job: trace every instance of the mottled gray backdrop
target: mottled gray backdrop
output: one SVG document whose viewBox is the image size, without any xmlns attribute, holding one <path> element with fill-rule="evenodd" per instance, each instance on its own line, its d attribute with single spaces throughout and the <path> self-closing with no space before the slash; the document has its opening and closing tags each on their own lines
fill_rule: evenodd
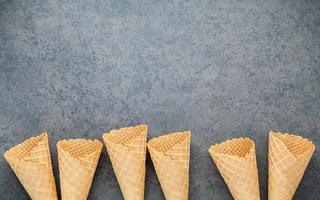
<svg viewBox="0 0 320 200">
<path fill-rule="evenodd" d="M 188 129 L 192 131 L 190 182 L 190 200 L 228 200 L 232 197 L 207 152 L 210 145 L 232 137 L 245 136 L 252 138 L 256 142 L 262 200 L 267 200 L 267 130 L 294 132 L 309 138 L 320 148 L 320 0 L 210 0 L 204 1 L 178 0 L 174 1 L 140 0 L 131 1 L 125 0 L 0 0 L 0 155 L 9 148 L 42 131 L 47 131 L 49 135 L 55 175 L 58 179 L 58 170 L 55 144 L 59 139 L 80 137 L 101 139 L 102 133 L 111 129 L 144 123 L 149 125 L 149 138 L 171 132 Z M 122 198 L 109 158 L 104 147 L 89 196 L 96 200 L 113 200 Z M 318 200 L 320 195 L 320 152 L 316 151 L 295 195 L 296 200 Z M 0 198 L 5 200 L 28 199 L 27 194 L 1 155 L 0 162 Z M 148 156 L 145 200 L 159 200 L 164 198 L 149 157 Z"/>
</svg>

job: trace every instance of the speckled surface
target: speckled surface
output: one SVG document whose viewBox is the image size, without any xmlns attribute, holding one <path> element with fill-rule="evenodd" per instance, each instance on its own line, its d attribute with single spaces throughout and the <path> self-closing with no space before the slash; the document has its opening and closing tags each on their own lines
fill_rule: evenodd
<svg viewBox="0 0 320 200">
<path fill-rule="evenodd" d="M 262 200 L 267 200 L 267 134 L 269 129 L 297 133 L 310 139 L 320 148 L 320 0 L 291 0 L 247 1 L 229 0 L 187 1 L 183 0 L 171 1 L 76 0 L 72 1 L 56 0 L 0 0 L 0 154 L 12 146 L 42 131 L 47 131 L 49 135 L 55 175 L 58 177 L 58 170 L 55 144 L 59 139 L 80 137 L 101 139 L 102 132 L 112 129 L 143 123 L 149 124 L 149 139 L 162 134 L 187 129 L 192 131 L 190 182 L 190 200 L 207 199 L 225 200 L 231 199 L 231 195 L 208 154 L 207 150 L 211 144 L 233 137 L 246 136 L 256 141 Z M 104 147 L 89 197 L 96 200 L 113 200 L 122 198 L 109 158 Z M 320 195 L 320 153 L 316 151 L 293 199 L 318 200 Z M 29 198 L 5 160 L 0 157 L 0 199 L 12 200 Z M 148 156 L 145 200 L 159 200 L 164 198 L 149 157 Z"/>
</svg>

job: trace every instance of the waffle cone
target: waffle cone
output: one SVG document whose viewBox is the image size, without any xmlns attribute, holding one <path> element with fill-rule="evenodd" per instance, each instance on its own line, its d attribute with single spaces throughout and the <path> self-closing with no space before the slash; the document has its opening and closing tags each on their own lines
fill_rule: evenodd
<svg viewBox="0 0 320 200">
<path fill-rule="evenodd" d="M 228 140 L 219 144 L 214 145 L 209 148 L 209 152 L 212 158 L 216 164 L 218 169 L 225 181 L 232 195 L 235 200 L 259 200 L 260 198 L 259 190 L 258 171 L 256 161 L 255 146 L 254 142 L 250 139 L 246 138 L 233 138 L 235 139 Z"/>
<path fill-rule="evenodd" d="M 71 139 L 69 140 L 62 140 L 57 143 L 58 156 L 59 168 L 59 173 L 61 190 L 61 194 L 62 200 L 86 200 L 91 186 L 94 175 L 99 158 L 102 148 L 102 144 L 97 140 L 75 139 Z"/>
<path fill-rule="evenodd" d="M 145 177 L 146 167 L 145 163 L 146 159 L 146 152 L 147 130 L 147 125 L 139 125 L 139 126 L 123 128 L 118 130 L 113 130 L 109 133 L 103 134 L 103 139 L 106 145 L 109 156 L 116 176 L 125 200 L 144 200 Z"/>
<path fill-rule="evenodd" d="M 288 134 L 277 133 L 270 131 L 269 136 L 269 182 L 268 188 L 269 200 L 291 200 L 299 184 L 307 166 L 315 149 L 314 144 L 310 141 L 299 136 Z"/>
<path fill-rule="evenodd" d="M 148 142 L 148 147 L 154 167 L 162 189 L 165 197 L 168 200 L 188 200 L 189 180 L 189 171 L 190 149 L 190 142 L 191 134 L 188 130 L 184 132 L 179 132 L 158 137 L 153 139 Z"/>
<path fill-rule="evenodd" d="M 38 136 L 33 137 L 19 144 L 7 151 L 4 155 L 5 159 L 6 159 L 21 183 L 29 195 L 33 200 L 57 200 L 57 197 L 55 181 L 53 174 L 47 133 L 43 133 Z"/>
</svg>

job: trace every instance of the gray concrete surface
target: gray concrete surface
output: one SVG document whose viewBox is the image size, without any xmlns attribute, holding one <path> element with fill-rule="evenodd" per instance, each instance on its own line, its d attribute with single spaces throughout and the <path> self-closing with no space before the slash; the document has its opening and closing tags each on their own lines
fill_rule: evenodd
<svg viewBox="0 0 320 200">
<path fill-rule="evenodd" d="M 188 129 L 192 131 L 190 182 L 190 200 L 207 199 L 226 200 L 232 198 L 207 151 L 210 145 L 232 137 L 245 136 L 252 138 L 256 143 L 259 169 L 261 196 L 263 200 L 267 200 L 267 134 L 269 129 L 297 133 L 312 140 L 320 149 L 320 0 L 296 0 L 242 1 L 236 0 L 188 1 L 184 0 L 166 1 L 138 0 L 134 1 L 114 0 L 0 0 L 0 153 L 29 137 L 44 131 L 49 133 L 55 175 L 58 177 L 56 142 L 61 139 L 78 137 L 101 138 L 102 133 L 111 129 L 143 123 L 149 124 L 149 138 L 175 131 Z M 104 147 L 88 199 L 103 200 L 123 199 L 108 157 Z M 293 199 L 318 200 L 320 195 L 320 153 L 316 151 Z M 28 199 L 27 195 L 2 156 L 0 162 L 0 198 L 5 200 Z M 164 198 L 149 157 L 147 167 L 145 200 L 159 200 Z"/>
</svg>

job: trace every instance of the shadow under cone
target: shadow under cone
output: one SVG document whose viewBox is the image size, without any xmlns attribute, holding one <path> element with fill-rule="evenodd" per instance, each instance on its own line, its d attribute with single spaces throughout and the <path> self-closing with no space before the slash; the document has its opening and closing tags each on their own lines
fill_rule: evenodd
<svg viewBox="0 0 320 200">
<path fill-rule="evenodd" d="M 168 200 L 188 200 L 189 182 L 189 171 L 190 149 L 190 144 L 191 134 L 188 130 L 184 132 L 179 132 L 166 135 L 155 138 L 149 141 L 147 146 L 151 156 L 155 170 L 165 197 Z"/>
<path fill-rule="evenodd" d="M 269 136 L 269 178 L 268 183 L 269 185 L 268 190 L 269 200 L 291 200 L 299 184 L 307 166 L 315 149 L 315 147 L 312 142 L 299 136 L 288 134 L 277 133 L 270 131 Z"/>
<path fill-rule="evenodd" d="M 8 162 L 18 178 L 29 195 L 33 200 L 57 200 L 56 186 L 53 174 L 47 133 L 42 133 L 41 135 L 31 138 L 5 152 L 4 157 Z"/>
<path fill-rule="evenodd" d="M 109 133 L 105 133 L 103 136 L 103 139 L 106 145 L 109 156 L 116 176 L 125 200 L 144 200 L 145 177 L 146 165 L 145 166 L 146 157 L 147 125 L 139 125 L 139 126 L 123 128 L 118 130 L 113 130 Z"/>
<path fill-rule="evenodd" d="M 91 186 L 94 175 L 99 158 L 102 148 L 102 144 L 97 140 L 75 139 L 68 140 L 62 140 L 57 143 L 58 156 L 59 166 L 59 172 L 61 191 L 62 200 L 86 200 Z"/>
<path fill-rule="evenodd" d="M 258 171 L 256 161 L 255 147 L 254 143 L 251 139 L 245 138 L 236 138 L 234 139 L 228 140 L 219 144 L 216 144 L 210 147 L 209 152 L 212 158 L 216 164 L 218 169 L 225 181 L 231 193 L 235 200 L 259 200 L 260 198 L 259 190 Z"/>
</svg>

